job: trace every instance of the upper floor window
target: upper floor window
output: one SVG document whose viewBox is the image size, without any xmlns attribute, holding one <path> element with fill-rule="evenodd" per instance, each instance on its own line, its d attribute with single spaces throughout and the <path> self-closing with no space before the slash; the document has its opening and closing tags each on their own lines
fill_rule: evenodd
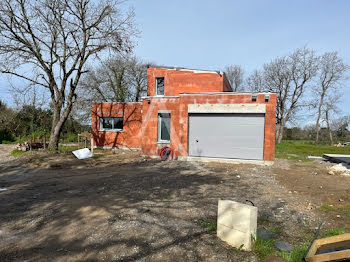
<svg viewBox="0 0 350 262">
<path fill-rule="evenodd" d="M 119 131 L 123 130 L 123 117 L 100 117 L 100 130 L 107 131 L 109 130 L 114 131 Z"/>
<path fill-rule="evenodd" d="M 164 77 L 157 77 L 156 80 L 156 95 L 159 96 L 163 96 L 164 94 Z"/>
</svg>

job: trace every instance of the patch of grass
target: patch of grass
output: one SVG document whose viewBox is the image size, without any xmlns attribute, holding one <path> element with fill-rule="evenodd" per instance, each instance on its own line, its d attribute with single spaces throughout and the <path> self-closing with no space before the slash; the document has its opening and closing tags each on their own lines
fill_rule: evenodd
<svg viewBox="0 0 350 262">
<path fill-rule="evenodd" d="M 350 205 L 346 205 L 348 206 L 344 206 L 343 209 L 343 210 L 345 214 L 346 215 L 350 216 Z"/>
<path fill-rule="evenodd" d="M 215 234 L 217 229 L 217 222 L 212 220 L 208 220 L 203 219 L 199 220 L 198 219 L 197 223 L 200 227 L 208 229 L 208 233 L 211 234 Z"/>
<path fill-rule="evenodd" d="M 286 140 L 281 143 L 276 145 L 276 158 L 282 158 L 287 159 L 307 161 L 312 161 L 306 158 L 310 155 L 315 156 L 321 156 L 326 153 L 331 154 L 350 154 L 350 146 L 341 147 L 337 147 L 329 145 L 323 144 L 314 144 L 314 142 L 309 140 Z"/>
<path fill-rule="evenodd" d="M 342 213 L 347 216 L 350 216 L 350 205 L 341 206 L 341 205 L 336 206 L 332 206 L 327 204 L 323 204 L 323 205 L 319 207 L 319 209 L 325 212 L 337 211 L 338 212 Z"/>
<path fill-rule="evenodd" d="M 255 256 L 257 256 L 259 260 L 263 260 L 264 259 L 272 254 L 274 254 L 276 250 L 274 246 L 274 244 L 275 240 L 271 239 L 263 239 L 258 236 L 257 236 L 255 240 L 253 241 L 253 245 L 252 250 Z"/>
<path fill-rule="evenodd" d="M 17 140 L 12 141 L 6 140 L 2 140 L 0 144 L 17 144 Z"/>
<path fill-rule="evenodd" d="M 265 226 L 264 229 L 265 227 L 266 231 L 277 234 L 279 233 L 279 230 L 271 226 Z"/>
<path fill-rule="evenodd" d="M 77 146 L 73 146 L 59 145 L 58 150 L 59 152 L 67 154 L 73 153 L 71 152 L 78 149 L 78 147 Z"/>
<path fill-rule="evenodd" d="M 329 211 L 334 211 L 335 209 L 335 207 L 328 204 L 324 204 L 320 206 L 319 209 L 326 212 Z"/>
<path fill-rule="evenodd" d="M 299 262 L 303 260 L 303 258 L 307 251 L 309 246 L 309 243 L 305 242 L 297 246 L 290 252 L 289 253 L 281 251 L 276 255 L 288 261 L 295 262 Z"/>
<path fill-rule="evenodd" d="M 25 154 L 29 153 L 31 151 L 23 151 L 15 149 L 16 150 L 11 151 L 11 156 L 18 157 Z"/>
<path fill-rule="evenodd" d="M 328 230 L 322 234 L 322 237 L 328 237 L 335 236 L 343 234 L 347 232 L 344 228 L 333 228 Z"/>
<path fill-rule="evenodd" d="M 104 155 L 97 154 L 99 155 L 95 155 L 95 154 L 91 157 L 96 160 L 102 157 Z"/>
</svg>

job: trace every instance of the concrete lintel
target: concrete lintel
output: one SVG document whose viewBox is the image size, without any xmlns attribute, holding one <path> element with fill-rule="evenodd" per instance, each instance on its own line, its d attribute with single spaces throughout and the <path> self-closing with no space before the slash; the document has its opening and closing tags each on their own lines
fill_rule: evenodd
<svg viewBox="0 0 350 262">
<path fill-rule="evenodd" d="M 190 161 L 209 162 L 227 163 L 236 164 L 249 164 L 265 166 L 269 166 L 273 165 L 274 161 L 254 160 L 237 159 L 221 158 L 199 157 L 181 156 L 180 156 L 179 155 L 178 160 L 185 161 Z"/>
<path fill-rule="evenodd" d="M 180 97 L 181 96 L 144 96 L 146 97 L 141 97 L 141 99 L 155 99 L 153 98 L 159 99 L 157 98 L 162 99 L 176 99 Z"/>
<path fill-rule="evenodd" d="M 264 104 L 258 104 L 252 103 L 250 104 L 189 104 L 188 107 L 188 113 L 265 113 L 266 111 L 266 105 Z"/>
</svg>

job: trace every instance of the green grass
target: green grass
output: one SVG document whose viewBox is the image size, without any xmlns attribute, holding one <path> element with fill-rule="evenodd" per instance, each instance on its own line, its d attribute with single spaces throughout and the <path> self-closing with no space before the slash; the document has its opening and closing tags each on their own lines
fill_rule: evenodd
<svg viewBox="0 0 350 262">
<path fill-rule="evenodd" d="M 340 235 L 348 232 L 347 231 L 347 230 L 343 228 L 334 228 L 330 229 L 326 231 L 322 234 L 322 238 L 327 237 L 335 236 Z"/>
<path fill-rule="evenodd" d="M 298 262 L 302 261 L 303 258 L 306 253 L 310 243 L 308 242 L 303 242 L 296 246 L 294 248 L 291 252 L 287 252 L 279 251 L 275 248 L 274 244 L 276 240 L 270 239 L 265 240 L 258 237 L 257 238 L 254 242 L 253 247 L 253 253 L 257 256 L 259 261 L 263 260 L 268 257 L 268 256 L 273 255 L 280 257 L 288 261 L 293 262 Z"/>
<path fill-rule="evenodd" d="M 319 207 L 320 209 L 320 210 L 327 212 L 328 211 L 334 211 L 335 209 L 335 207 L 328 204 L 324 204 Z"/>
<path fill-rule="evenodd" d="M 265 227 L 266 231 L 277 234 L 279 233 L 279 230 L 271 226 L 265 226 L 264 229 Z"/>
<path fill-rule="evenodd" d="M 349 216 L 350 216 L 350 205 L 346 205 L 348 206 L 344 206 L 343 209 L 344 213 Z"/>
<path fill-rule="evenodd" d="M 332 206 L 328 204 L 324 204 L 319 207 L 319 208 L 321 211 L 328 212 L 335 211 L 339 213 L 340 212 L 344 213 L 346 216 L 350 216 L 350 205 L 340 206 Z"/>
<path fill-rule="evenodd" d="M 257 237 L 253 243 L 252 252 L 253 250 L 254 255 L 258 257 L 259 260 L 263 260 L 264 259 L 270 255 L 276 253 L 276 248 L 275 250 L 274 244 L 275 240 L 271 239 L 263 239 L 258 236 Z"/>
<path fill-rule="evenodd" d="M 306 253 L 308 249 L 310 243 L 306 242 L 304 242 L 295 247 L 294 248 L 291 252 L 287 253 L 282 251 L 276 255 L 288 261 L 295 262 L 301 262 Z"/>
<path fill-rule="evenodd" d="M 16 140 L 12 141 L 6 140 L 2 140 L 0 144 L 16 144 L 19 142 Z"/>
<path fill-rule="evenodd" d="M 15 149 L 16 150 L 11 151 L 11 156 L 18 157 L 25 154 L 29 153 L 31 151 L 23 151 Z"/>
<path fill-rule="evenodd" d="M 350 146 L 341 147 L 337 147 L 329 145 L 321 144 L 316 145 L 313 141 L 301 140 L 285 140 L 280 144 L 276 144 L 276 158 L 281 158 L 295 160 L 308 161 L 312 161 L 308 159 L 307 160 L 307 156 L 321 156 L 324 154 L 350 154 Z"/>
<path fill-rule="evenodd" d="M 217 229 L 217 222 L 212 220 L 206 220 L 202 219 L 197 221 L 197 224 L 203 228 L 204 228 L 208 229 L 208 233 L 211 234 L 215 234 Z"/>
<path fill-rule="evenodd" d="M 73 146 L 59 145 L 58 150 L 61 154 L 62 153 L 68 154 L 73 153 L 71 152 L 78 149 L 78 146 Z"/>
</svg>

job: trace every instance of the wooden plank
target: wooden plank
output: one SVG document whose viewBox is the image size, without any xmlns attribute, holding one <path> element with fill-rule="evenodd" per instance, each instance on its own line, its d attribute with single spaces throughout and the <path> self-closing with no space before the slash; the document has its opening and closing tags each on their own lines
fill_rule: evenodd
<svg viewBox="0 0 350 262">
<path fill-rule="evenodd" d="M 343 259 L 350 258 L 350 250 L 342 250 L 344 251 L 340 251 L 328 253 L 316 255 L 311 257 L 307 258 L 306 259 L 307 262 L 324 262 L 338 260 Z"/>
<path fill-rule="evenodd" d="M 319 246 L 327 244 L 349 240 L 350 240 L 350 233 L 346 233 L 346 234 L 339 235 L 325 238 L 320 239 L 316 240 L 316 241 Z"/>
<path fill-rule="evenodd" d="M 317 251 L 330 249 L 337 248 L 345 246 L 349 246 L 350 240 L 350 233 L 346 234 L 344 234 L 336 236 L 315 240 L 305 258 L 306 262 L 313 262 L 332 261 L 341 259 L 350 258 L 350 249 L 349 249 L 321 254 L 317 254 L 316 256 Z"/>
</svg>

